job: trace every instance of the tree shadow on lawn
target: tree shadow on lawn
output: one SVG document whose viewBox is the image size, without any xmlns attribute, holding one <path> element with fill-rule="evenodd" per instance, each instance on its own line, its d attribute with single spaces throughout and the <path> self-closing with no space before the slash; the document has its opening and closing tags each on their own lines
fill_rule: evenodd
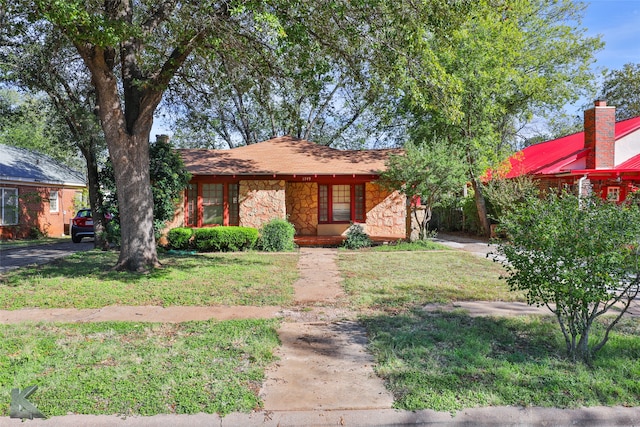
<svg viewBox="0 0 640 427">
<path fill-rule="evenodd" d="M 173 270 L 188 271 L 195 269 L 242 267 L 256 267 L 267 266 L 272 263 L 267 259 L 260 259 L 254 256 L 237 256 L 204 254 L 184 255 L 171 255 L 165 254 L 159 255 L 162 266 L 145 273 L 140 273 L 112 270 L 118 258 L 118 252 L 88 251 L 55 260 L 46 264 L 30 266 L 7 272 L 0 276 L 0 281 L 8 286 L 17 287 L 27 278 L 37 277 L 46 279 L 59 277 L 68 279 L 85 278 L 89 280 L 117 280 L 124 283 L 134 283 L 151 280 L 161 280 L 168 277 Z"/>
<path fill-rule="evenodd" d="M 635 333 L 618 335 L 610 341 L 611 348 L 599 354 L 593 366 L 569 363 L 564 353 L 564 342 L 555 319 L 550 316 L 524 316 L 509 318 L 485 317 L 471 317 L 462 312 L 427 313 L 418 309 L 397 316 L 379 315 L 362 319 L 370 335 L 370 347 L 378 362 L 377 373 L 384 378 L 396 398 L 396 407 L 409 410 L 426 409 L 454 411 L 470 407 L 499 405 L 569 407 L 601 405 L 640 405 L 640 365 L 637 360 L 640 353 L 640 339 L 636 338 L 639 323 L 633 319 Z"/>
</svg>

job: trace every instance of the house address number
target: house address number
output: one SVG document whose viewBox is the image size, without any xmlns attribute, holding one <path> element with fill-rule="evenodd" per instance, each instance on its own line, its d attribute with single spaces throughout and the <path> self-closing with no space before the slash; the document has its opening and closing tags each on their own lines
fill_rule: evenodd
<svg viewBox="0 0 640 427">
<path fill-rule="evenodd" d="M 312 181 L 312 177 L 302 177 L 302 181 L 304 182 L 308 182 Z"/>
</svg>

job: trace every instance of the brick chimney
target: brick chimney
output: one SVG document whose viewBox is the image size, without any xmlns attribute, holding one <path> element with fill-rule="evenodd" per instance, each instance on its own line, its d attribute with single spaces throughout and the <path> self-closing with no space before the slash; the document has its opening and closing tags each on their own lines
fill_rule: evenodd
<svg viewBox="0 0 640 427">
<path fill-rule="evenodd" d="M 156 135 L 156 141 L 159 142 L 168 143 L 170 139 L 170 136 L 165 134 L 158 134 L 160 135 Z"/>
<path fill-rule="evenodd" d="M 615 167 L 615 106 L 607 106 L 606 101 L 597 99 L 594 103 L 594 108 L 584 111 L 584 146 L 591 149 L 587 156 L 586 165 L 586 169 L 610 169 Z"/>
</svg>

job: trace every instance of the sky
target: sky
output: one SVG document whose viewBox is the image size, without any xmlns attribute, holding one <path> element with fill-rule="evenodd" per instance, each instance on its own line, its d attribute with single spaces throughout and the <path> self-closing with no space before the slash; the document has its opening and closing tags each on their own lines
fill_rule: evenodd
<svg viewBox="0 0 640 427">
<path fill-rule="evenodd" d="M 582 25 L 590 36 L 601 35 L 605 45 L 604 49 L 597 53 L 594 66 L 597 71 L 606 69 L 610 70 L 621 69 L 625 63 L 640 63 L 640 0 L 592 0 L 581 2 L 587 4 Z M 155 141 L 155 135 L 164 133 L 168 135 L 172 133 L 160 118 L 155 118 L 150 138 Z M 574 110 L 577 115 L 582 115 L 582 107 L 591 100 L 584 99 L 567 108 L 568 112 Z"/>
<path fill-rule="evenodd" d="M 587 4 L 582 23 L 582 28 L 586 29 L 586 34 L 590 36 L 600 35 L 605 44 L 604 48 L 595 54 L 596 60 L 592 66 L 600 83 L 602 79 L 602 71 L 620 69 L 627 63 L 640 63 L 640 0 L 586 0 L 581 2 Z M 592 105 L 593 99 L 583 98 L 573 104 L 565 106 L 565 112 L 580 118 L 583 116 L 585 106 Z"/>
<path fill-rule="evenodd" d="M 587 35 L 601 35 L 605 43 L 604 49 L 598 53 L 596 66 L 611 69 L 620 69 L 625 63 L 640 63 L 640 0 L 593 0 L 583 2 L 588 4 L 585 14 L 583 25 L 587 30 Z"/>
</svg>

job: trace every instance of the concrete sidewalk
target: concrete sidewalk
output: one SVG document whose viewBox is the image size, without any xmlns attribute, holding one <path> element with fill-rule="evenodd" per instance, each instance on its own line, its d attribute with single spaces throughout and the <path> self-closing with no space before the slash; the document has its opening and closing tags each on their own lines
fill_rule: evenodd
<svg viewBox="0 0 640 427">
<path fill-rule="evenodd" d="M 182 415 L 159 415 L 148 417 L 99 416 L 91 415 L 70 415 L 41 420 L 37 419 L 24 421 L 18 419 L 0 418 L 0 427 L 49 427 L 53 426 L 66 427 L 150 427 L 161 426 L 184 427 L 326 427 L 345 426 L 358 427 L 415 426 L 470 427 L 527 426 L 535 427 L 552 426 L 559 427 L 570 426 L 591 427 L 624 426 L 640 426 L 640 409 L 625 407 L 595 407 L 566 410 L 550 408 L 484 407 L 461 410 L 454 415 L 447 412 L 438 412 L 429 410 L 411 411 L 402 411 L 391 409 L 312 411 L 261 411 L 248 414 L 240 413 L 233 413 L 224 417 L 208 414 Z"/>
</svg>

